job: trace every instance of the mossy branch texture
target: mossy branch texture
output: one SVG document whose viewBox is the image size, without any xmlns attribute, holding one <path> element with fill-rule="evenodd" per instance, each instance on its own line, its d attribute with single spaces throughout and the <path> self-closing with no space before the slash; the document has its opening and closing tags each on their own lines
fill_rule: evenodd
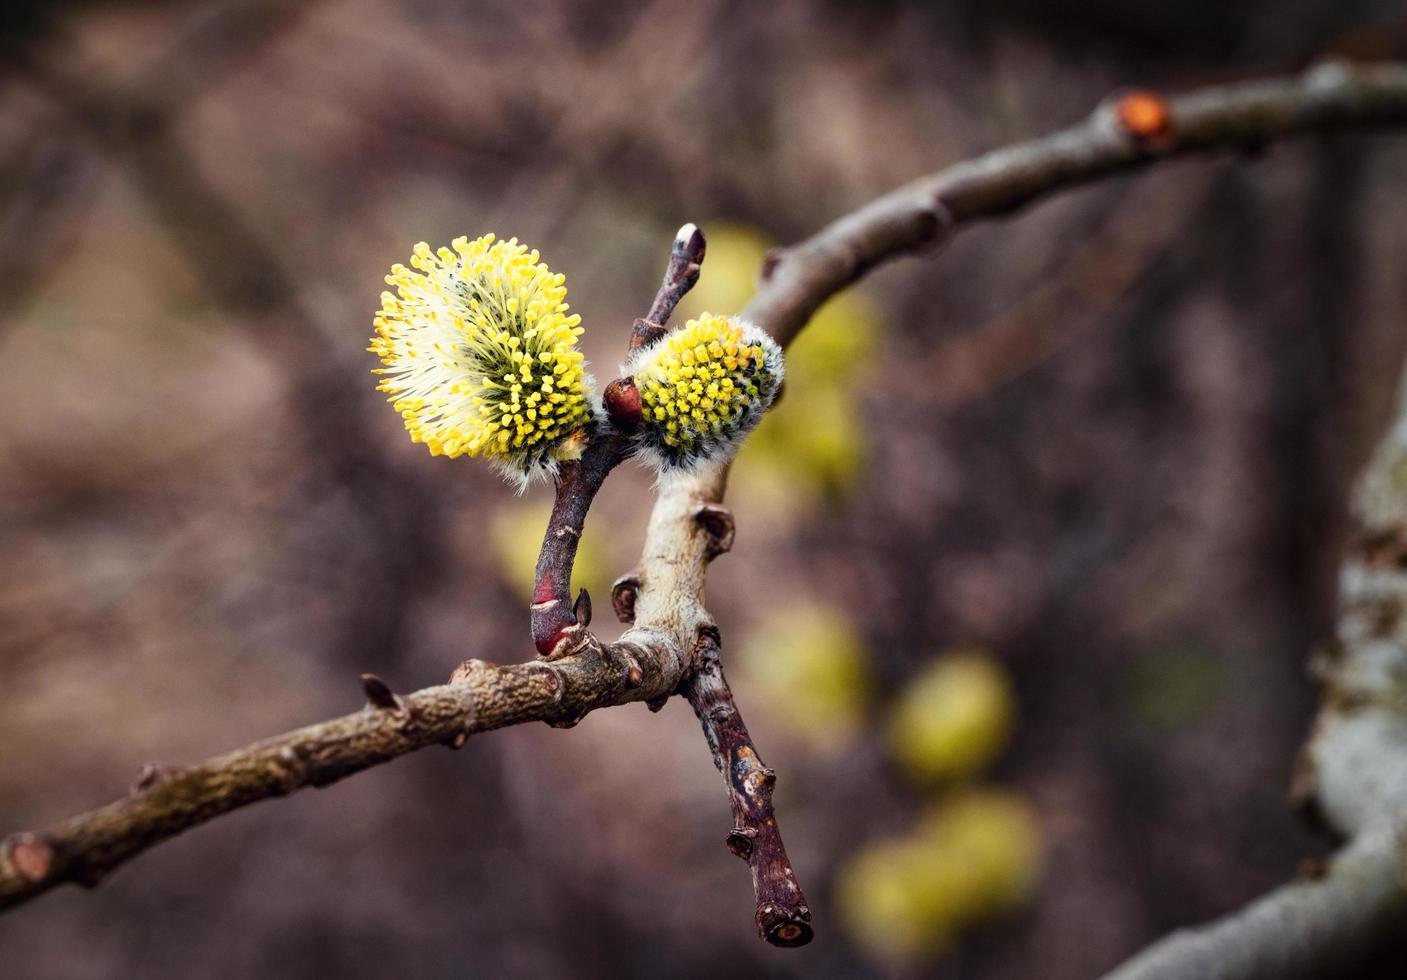
<svg viewBox="0 0 1407 980">
<path fill-rule="evenodd" d="M 619 459 L 639 399 L 626 378 L 608 391 L 607 413 L 582 458 L 564 469 L 539 563 L 532 636 L 544 659 L 507 665 L 466 660 L 445 684 L 399 696 L 369 674 L 362 679 L 367 707 L 185 768 L 147 767 L 128 796 L 44 829 L 0 840 L 0 908 L 16 905 L 67 881 L 90 885 L 151 845 L 241 806 L 330 782 L 429 745 L 461 746 L 473 734 L 535 720 L 568 727 L 593 710 L 640 700 L 657 706 L 677 693 L 691 700 L 725 780 L 735 820 L 728 846 L 750 864 L 756 892 L 755 919 L 762 937 L 777 945 L 800 945 L 812 937 L 811 917 L 781 842 L 770 800 L 774 778 L 752 746 L 721 671 L 719 630 L 703 603 L 705 568 L 733 541 L 733 520 L 722 504 L 727 465 L 715 464 L 667 481 L 656 499 L 637 569 L 617 583 L 611 605 L 632 624 L 619 641 L 605 645 L 589 631 L 590 599 L 569 597 L 576 540 L 593 496 Z M 1248 150 L 1314 131 L 1407 124 L 1407 66 L 1348 67 L 1335 62 L 1290 79 L 1211 88 L 1166 102 L 1144 93 L 1103 104 L 1081 125 L 953 166 L 894 191 L 768 258 L 757 295 L 743 314 L 785 345 L 826 299 L 889 258 L 929 250 L 967 223 L 1004 215 L 1048 195 L 1186 153 Z M 1401 746 L 1401 705 L 1346 708 L 1337 690 L 1370 682 L 1377 656 L 1366 646 L 1332 673 L 1324 721 L 1308 750 L 1314 776 L 1309 792 L 1351 842 L 1310 901 L 1332 912 L 1334 927 L 1308 931 L 1298 940 L 1319 956 L 1403 917 L 1402 901 L 1390 902 L 1386 885 L 1364 895 L 1343 886 L 1337 871 L 1367 860 L 1372 881 L 1397 881 L 1402 852 L 1381 816 L 1390 803 L 1402 814 L 1402 792 L 1369 793 L 1364 761 Z M 657 300 L 630 332 L 631 348 L 659 339 L 674 305 L 697 277 L 704 239 L 687 225 L 673 251 Z M 1204 951 L 1196 933 L 1151 950 L 1123 976 L 1180 976 Z M 1216 927 L 1216 940 L 1263 946 L 1267 918 L 1256 907 Z M 1256 955 L 1218 959 L 1225 976 L 1268 976 Z M 1373 651 L 1389 641 L 1400 668 L 1401 640 L 1395 635 L 1374 640 Z"/>
</svg>

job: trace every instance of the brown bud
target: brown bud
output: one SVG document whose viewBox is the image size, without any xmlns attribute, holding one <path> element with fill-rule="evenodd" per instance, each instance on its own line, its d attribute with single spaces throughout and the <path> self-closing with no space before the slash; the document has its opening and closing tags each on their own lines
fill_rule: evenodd
<svg viewBox="0 0 1407 980">
<path fill-rule="evenodd" d="M 592 617 L 592 605 L 589 593 L 585 588 L 581 588 L 573 608 L 573 614 L 578 625 L 586 628 L 590 625 Z"/>
<path fill-rule="evenodd" d="M 629 624 L 634 622 L 635 616 L 635 605 L 641 583 L 639 576 L 632 573 L 621 577 L 613 583 L 611 597 L 613 610 L 620 622 Z"/>
<path fill-rule="evenodd" d="M 691 222 L 681 226 L 676 236 L 674 249 L 691 263 L 697 265 L 702 263 L 706 254 L 706 240 L 700 228 Z"/>
<path fill-rule="evenodd" d="M 606 388 L 603 397 L 603 402 L 607 413 L 615 425 L 624 432 L 632 432 L 640 425 L 643 409 L 641 395 L 632 377 L 614 379 Z"/>
<path fill-rule="evenodd" d="M 732 829 L 725 842 L 731 853 L 744 860 L 749 860 L 753 849 L 754 840 L 758 835 L 756 828 L 739 826 Z"/>
<path fill-rule="evenodd" d="M 714 504 L 703 504 L 693 515 L 695 520 L 705 531 L 709 538 L 707 552 L 710 559 L 732 550 L 735 533 L 735 524 L 733 516 L 727 508 Z"/>
<path fill-rule="evenodd" d="M 373 674 L 363 673 L 360 677 L 364 693 L 369 703 L 379 709 L 388 710 L 400 710 L 403 706 L 401 700 L 382 679 Z"/>
</svg>

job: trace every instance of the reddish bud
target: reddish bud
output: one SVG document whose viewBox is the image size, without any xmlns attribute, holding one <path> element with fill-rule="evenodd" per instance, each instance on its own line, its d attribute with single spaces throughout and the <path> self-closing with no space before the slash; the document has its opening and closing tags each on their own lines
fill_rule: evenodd
<svg viewBox="0 0 1407 980">
<path fill-rule="evenodd" d="M 641 395 L 632 377 L 614 379 L 606 388 L 603 397 L 603 402 L 607 413 L 618 428 L 625 432 L 633 432 L 640 424 L 643 408 Z"/>
</svg>

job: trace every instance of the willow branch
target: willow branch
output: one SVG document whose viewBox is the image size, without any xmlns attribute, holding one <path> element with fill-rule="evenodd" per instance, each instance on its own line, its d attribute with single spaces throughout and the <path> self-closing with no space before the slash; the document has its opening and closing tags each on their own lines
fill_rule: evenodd
<svg viewBox="0 0 1407 980">
<path fill-rule="evenodd" d="M 747 311 L 752 320 L 767 328 L 779 342 L 790 342 L 825 300 L 876 265 L 897 256 L 932 249 L 964 224 L 1008 214 L 1041 198 L 1113 175 L 1193 153 L 1259 149 L 1276 140 L 1349 127 L 1379 127 L 1407 123 L 1407 66 L 1395 64 L 1355 67 L 1331 61 L 1299 77 L 1210 88 L 1164 102 L 1143 92 L 1106 101 L 1080 124 L 1042 138 L 999 149 L 912 182 L 839 219 L 808 240 L 773 253 L 765 267 L 762 285 Z M 1153 124 L 1123 111 L 1132 99 L 1157 108 Z"/>
<path fill-rule="evenodd" d="M 324 786 L 359 771 L 433 744 L 460 748 L 470 735 L 536 720 L 568 728 L 596 708 L 670 696 L 678 687 L 689 661 L 675 637 L 644 628 L 630 630 L 615 644 L 588 643 L 580 652 L 551 663 L 539 661 L 503 666 L 470 659 L 457 668 L 448 684 L 398 696 L 374 676 L 362 678 L 368 705 L 360 711 L 263 741 L 186 769 L 148 767 L 128 796 L 39 832 L 16 834 L 0 842 L 0 908 L 15 905 L 68 881 L 92 886 L 119 865 L 154 844 L 239 807 L 311 786 Z M 655 542 L 660 549 L 676 547 L 674 542 Z"/>
<path fill-rule="evenodd" d="M 773 945 L 791 947 L 804 945 L 812 940 L 811 913 L 788 858 L 773 811 L 772 796 L 777 777 L 757 753 L 722 670 L 717 632 L 702 631 L 695 655 L 695 668 L 682 690 L 699 719 L 729 794 L 735 824 L 726 841 L 730 851 L 750 865 L 757 903 L 755 919 L 759 935 Z"/>
<path fill-rule="evenodd" d="M 687 224 L 679 230 L 661 285 L 646 317 L 635 322 L 629 347 L 629 353 L 656 340 L 665 332 L 665 326 L 678 303 L 697 281 L 705 255 L 706 245 L 702 232 L 694 224 Z"/>
<path fill-rule="evenodd" d="M 42 831 L 15 835 L 0 843 L 0 907 L 16 904 L 64 882 L 91 882 L 151 845 L 238 807 L 337 779 L 430 744 L 461 744 L 468 734 L 530 721 L 569 725 L 593 709 L 639 700 L 661 702 L 688 681 L 698 638 L 716 626 L 703 605 L 704 569 L 720 549 L 721 531 L 732 532 L 721 516 L 726 470 L 717 468 L 668 482 L 655 502 L 638 570 L 617 585 L 612 604 L 636 622 L 616 644 L 591 643 L 558 661 L 503 666 L 467 661 L 448 684 L 401 697 L 405 710 L 375 706 L 207 761 L 191 769 L 160 774 L 122 799 Z M 965 223 L 1002 214 L 1049 194 L 1187 152 L 1246 148 L 1311 131 L 1352 126 L 1377 126 L 1407 122 L 1407 68 L 1396 66 L 1356 69 L 1328 66 L 1297 79 L 1209 89 L 1168 103 L 1170 127 L 1151 135 L 1121 118 L 1112 104 L 1101 108 L 1083 125 L 952 167 L 887 195 L 772 258 L 746 315 L 784 342 L 792 340 L 823 301 L 882 261 L 930 247 Z M 1356 768 L 1321 741 L 1317 767 L 1322 781 Z M 1344 732 L 1381 724 L 1370 711 Z M 736 744 L 749 744 L 739 720 Z"/>
<path fill-rule="evenodd" d="M 614 379 L 602 396 L 605 414 L 589 437 L 581 459 L 560 463 L 552 509 L 537 562 L 531 612 L 531 635 L 539 655 L 554 659 L 575 651 L 587 638 L 591 615 L 590 595 L 583 589 L 574 603 L 571 598 L 571 580 L 576 552 L 589 508 L 610 472 L 631 454 L 629 438 L 641 419 L 642 403 L 632 377 Z M 692 223 L 682 226 L 674 240 L 664 276 L 646 319 L 636 319 L 631 332 L 627 354 L 665 334 L 665 325 L 681 297 L 696 283 L 706 248 L 702 232 Z"/>
<path fill-rule="evenodd" d="M 607 431 L 589 445 L 581 459 L 561 463 L 555 487 L 555 496 L 536 567 L 534 589 L 530 613 L 531 635 L 540 656 L 555 659 L 575 651 L 589 636 L 587 631 L 591 621 L 590 595 L 582 588 L 574 603 L 571 597 L 571 580 L 575 558 L 588 510 L 609 473 L 626 458 L 627 445 L 617 434 Z"/>
<path fill-rule="evenodd" d="M 813 938 L 811 915 L 787 857 L 770 799 L 776 775 L 763 765 L 722 674 L 719 657 L 720 635 L 702 602 L 702 564 L 731 549 L 735 530 L 731 513 L 714 503 L 688 508 L 692 529 L 704 533 L 697 588 L 675 594 L 676 601 L 658 608 L 650 623 L 655 629 L 673 633 L 681 644 L 693 637 L 680 687 L 700 717 L 717 765 L 724 774 L 735 816 L 727 846 L 750 864 L 755 895 L 755 920 L 760 938 L 779 947 L 803 946 Z M 574 559 L 587 511 L 607 476 L 631 451 L 629 437 L 640 421 L 642 405 L 632 377 L 618 378 L 607 387 L 603 399 L 606 415 L 580 460 L 563 463 L 538 565 L 532 612 L 532 635 L 540 655 L 551 662 L 599 642 L 590 631 L 591 601 L 584 588 L 569 610 L 570 581 Z M 634 322 L 627 354 L 660 339 L 679 300 L 697 282 L 706 247 L 702 231 L 688 223 L 676 235 L 663 279 L 647 316 Z M 611 602 L 622 621 L 633 622 L 642 578 L 633 575 L 615 584 Z M 667 693 L 648 699 L 652 710 L 661 707 Z M 716 469 L 719 496 L 723 471 Z M 675 560 L 661 552 L 656 562 Z"/>
</svg>

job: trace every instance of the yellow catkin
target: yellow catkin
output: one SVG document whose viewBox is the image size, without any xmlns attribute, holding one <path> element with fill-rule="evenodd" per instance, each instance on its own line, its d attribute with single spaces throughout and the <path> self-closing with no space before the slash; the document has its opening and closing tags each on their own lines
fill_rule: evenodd
<svg viewBox="0 0 1407 980">
<path fill-rule="evenodd" d="M 426 445 L 433 456 L 485 456 L 519 479 L 555 468 L 556 461 L 579 455 L 582 439 L 573 437 L 591 421 L 591 380 L 576 342 L 582 331 L 579 315 L 569 314 L 563 275 L 554 275 L 534 251 L 514 240 L 498 241 L 490 234 L 471 241 L 463 236 L 434 251 L 424 242 L 415 245 L 409 267 L 395 264 L 386 280 L 397 292 L 383 292 L 370 349 L 381 360 L 379 389 L 401 416 L 413 442 Z"/>
<path fill-rule="evenodd" d="M 739 319 L 706 313 L 636 354 L 626 366 L 640 391 L 643 409 L 641 444 L 643 454 L 664 471 L 729 455 L 775 399 L 784 376 L 781 350 L 762 329 Z"/>
</svg>

